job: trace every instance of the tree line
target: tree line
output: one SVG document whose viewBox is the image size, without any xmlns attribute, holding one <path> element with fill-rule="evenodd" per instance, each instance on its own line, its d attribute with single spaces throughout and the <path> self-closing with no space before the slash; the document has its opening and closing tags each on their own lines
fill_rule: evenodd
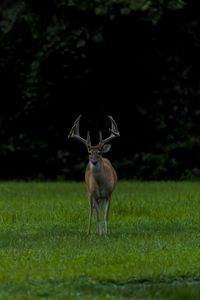
<svg viewBox="0 0 200 300">
<path fill-rule="evenodd" d="M 93 143 L 98 143 L 99 129 L 105 136 L 109 134 L 109 124 L 108 115 L 112 115 L 118 124 L 121 137 L 112 143 L 112 148 L 108 155 L 118 171 L 119 177 L 123 179 L 157 180 L 170 179 L 197 179 L 200 175 L 199 103 L 200 87 L 200 25 L 196 2 L 176 0 L 164 2 L 160 0 L 148 1 L 127 0 L 119 1 L 79 1 L 53 0 L 40 2 L 28 0 L 4 1 L 0 4 L 0 70 L 1 92 L 0 129 L 0 158 L 1 166 L 0 179 L 47 179 L 82 180 L 88 153 L 83 146 L 67 138 L 68 133 L 77 115 L 82 114 L 80 129 L 83 136 L 90 130 Z"/>
</svg>

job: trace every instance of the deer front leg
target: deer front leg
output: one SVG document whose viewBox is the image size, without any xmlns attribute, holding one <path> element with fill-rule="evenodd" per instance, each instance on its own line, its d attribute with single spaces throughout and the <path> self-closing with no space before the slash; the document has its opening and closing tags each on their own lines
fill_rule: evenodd
<svg viewBox="0 0 200 300">
<path fill-rule="evenodd" d="M 108 226 L 109 212 L 110 204 L 110 200 L 109 198 L 106 202 L 105 207 L 105 213 L 104 217 L 105 227 L 105 234 L 108 234 Z"/>
<path fill-rule="evenodd" d="M 93 212 L 93 205 L 92 196 L 89 194 L 88 198 L 89 202 L 89 214 L 88 225 L 87 234 L 89 235 L 91 231 L 91 224 Z"/>
<path fill-rule="evenodd" d="M 103 235 L 102 234 L 101 218 L 101 209 L 99 205 L 95 199 L 94 201 L 94 206 L 96 211 L 97 217 L 97 231 L 99 236 Z"/>
</svg>

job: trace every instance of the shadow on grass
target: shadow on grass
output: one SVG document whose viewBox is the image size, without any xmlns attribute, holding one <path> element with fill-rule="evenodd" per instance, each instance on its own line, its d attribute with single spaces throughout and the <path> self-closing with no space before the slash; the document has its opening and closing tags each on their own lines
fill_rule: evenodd
<svg viewBox="0 0 200 300">
<path fill-rule="evenodd" d="M 55 224 L 57 225 L 45 226 L 31 226 L 30 228 L 24 227 L 7 228 L 0 232 L 0 249 L 7 248 L 29 248 L 41 247 L 42 244 L 48 246 L 50 243 L 52 247 L 54 244 L 55 246 L 64 241 L 68 239 L 72 239 L 75 235 L 77 238 L 86 235 L 82 232 L 77 230 L 77 226 L 73 224 L 61 225 Z"/>
<path fill-rule="evenodd" d="M 86 299 L 139 299 L 172 299 L 195 300 L 199 299 L 200 293 L 200 280 L 186 280 L 170 282 L 132 282 L 120 284 L 104 282 L 104 283 L 94 281 L 80 276 L 71 282 L 55 280 L 31 281 L 22 282 L 19 284 L 0 284 L 1 296 L 4 296 L 7 300 L 7 296 L 14 296 L 18 299 L 75 299 L 79 298 Z"/>
<path fill-rule="evenodd" d="M 66 224 L 56 224 L 34 225 L 33 224 L 16 226 L 2 227 L 0 234 L 0 249 L 7 248 L 18 248 L 37 247 L 41 247 L 41 244 L 46 245 L 56 246 L 67 241 L 80 240 L 92 240 L 100 238 L 97 236 L 95 224 L 92 230 L 91 236 L 87 236 L 86 231 L 86 224 L 80 224 L 68 223 Z M 134 239 L 161 236 L 162 238 L 166 236 L 169 238 L 175 235 L 185 235 L 189 229 L 190 234 L 198 232 L 198 228 L 195 226 L 188 226 L 188 224 L 184 224 L 177 222 L 149 222 L 144 221 L 139 223 L 124 223 L 110 225 L 111 229 L 109 236 L 101 236 L 100 241 L 103 239 L 113 240 Z"/>
<path fill-rule="evenodd" d="M 171 222 L 161 221 L 156 221 L 152 222 L 152 221 L 148 222 L 147 220 L 135 223 L 121 223 L 118 225 L 115 224 L 111 226 L 112 231 L 110 235 L 116 238 L 125 236 L 126 237 L 134 237 L 136 238 L 144 236 L 147 237 L 147 236 L 152 237 L 159 236 L 159 235 L 163 237 L 166 236 L 170 237 L 171 236 L 184 234 L 190 232 L 190 233 L 199 231 L 198 226 L 198 224 L 194 225 L 189 224 L 176 221 Z"/>
</svg>

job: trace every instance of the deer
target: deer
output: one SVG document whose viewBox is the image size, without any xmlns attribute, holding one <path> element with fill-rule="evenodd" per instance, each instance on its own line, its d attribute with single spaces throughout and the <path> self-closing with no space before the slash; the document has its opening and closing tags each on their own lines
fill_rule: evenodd
<svg viewBox="0 0 200 300">
<path fill-rule="evenodd" d="M 85 173 L 85 181 L 87 189 L 89 204 L 89 213 L 87 233 L 89 235 L 91 232 L 91 227 L 93 212 L 95 209 L 97 218 L 97 234 L 102 237 L 103 231 L 101 221 L 102 210 L 104 210 L 104 231 L 106 236 L 108 234 L 108 230 L 109 210 L 110 210 L 112 194 L 116 186 L 118 179 L 117 173 L 110 160 L 102 156 L 102 155 L 110 150 L 111 146 L 110 142 L 114 139 L 120 136 L 118 128 L 116 123 L 112 116 L 108 116 L 111 123 L 110 134 L 106 139 L 102 139 L 102 131 L 99 132 L 99 143 L 94 146 L 91 144 L 90 133 L 91 132 L 87 131 L 87 138 L 85 139 L 80 136 L 79 131 L 79 126 L 81 115 L 79 115 L 71 129 L 68 135 L 68 137 L 76 140 L 82 143 L 86 146 L 88 152 L 89 160 L 86 166 Z"/>
</svg>

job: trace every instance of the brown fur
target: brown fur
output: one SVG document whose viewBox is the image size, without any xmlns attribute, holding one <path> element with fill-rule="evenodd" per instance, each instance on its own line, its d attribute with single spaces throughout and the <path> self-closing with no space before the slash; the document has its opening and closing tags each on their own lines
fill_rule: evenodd
<svg viewBox="0 0 200 300">
<path fill-rule="evenodd" d="M 91 161 L 88 162 L 85 173 L 85 181 L 87 186 L 89 202 L 89 214 L 88 233 L 89 235 L 91 228 L 91 221 L 94 208 L 97 215 L 97 223 L 98 225 L 97 230 L 99 235 L 102 235 L 101 212 L 102 208 L 106 209 L 105 210 L 105 214 L 104 218 L 105 224 L 105 233 L 108 234 L 108 225 L 109 211 L 111 203 L 111 199 L 112 193 L 116 185 L 117 181 L 117 174 L 111 163 L 108 159 L 99 156 L 98 159 L 97 165 L 93 166 Z"/>
</svg>

